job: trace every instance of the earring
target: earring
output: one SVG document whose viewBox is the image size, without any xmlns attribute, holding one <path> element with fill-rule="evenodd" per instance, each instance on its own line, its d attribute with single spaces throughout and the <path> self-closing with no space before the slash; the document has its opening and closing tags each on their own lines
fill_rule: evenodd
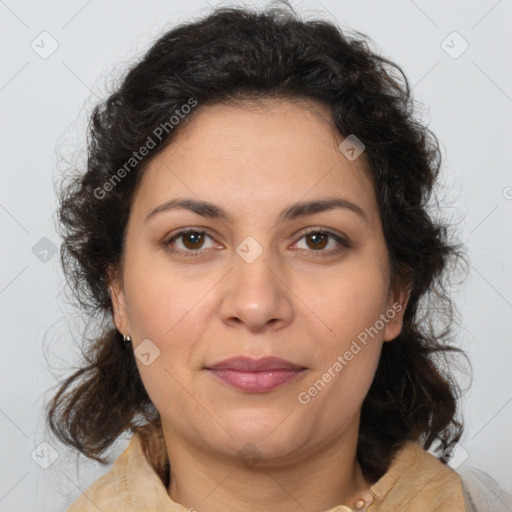
<svg viewBox="0 0 512 512">
<path fill-rule="evenodd" d="M 124 335 L 123 333 L 123 340 L 126 346 L 129 346 L 131 342 L 131 340 L 130 336 Z"/>
</svg>

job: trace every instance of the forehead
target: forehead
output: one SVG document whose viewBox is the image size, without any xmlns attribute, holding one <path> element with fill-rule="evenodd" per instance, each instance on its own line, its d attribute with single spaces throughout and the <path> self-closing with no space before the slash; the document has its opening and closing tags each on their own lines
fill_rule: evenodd
<svg viewBox="0 0 512 512">
<path fill-rule="evenodd" d="M 337 148 L 343 138 L 333 126 L 329 107 L 315 101 L 268 99 L 214 105 L 197 109 L 187 124 L 174 140 L 151 161 L 145 171 L 135 198 L 134 213 L 145 215 L 153 207 L 175 197 L 191 197 L 223 204 L 228 211 L 240 212 L 244 208 L 248 213 L 268 209 L 299 201 L 334 195 L 355 201 L 370 214 L 377 209 L 373 186 L 368 174 L 364 155 L 353 161 L 348 160 Z"/>
</svg>

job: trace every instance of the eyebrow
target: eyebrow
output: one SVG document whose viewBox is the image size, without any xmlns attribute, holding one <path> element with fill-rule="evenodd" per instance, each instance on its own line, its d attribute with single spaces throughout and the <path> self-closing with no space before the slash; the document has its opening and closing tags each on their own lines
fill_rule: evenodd
<svg viewBox="0 0 512 512">
<path fill-rule="evenodd" d="M 338 208 L 342 208 L 351 211 L 355 213 L 368 223 L 369 221 L 363 209 L 354 203 L 345 199 L 339 198 L 327 198 L 303 202 L 295 204 L 282 211 L 278 218 L 278 222 L 291 221 L 298 218 Z M 182 209 L 191 211 L 201 216 L 231 222 L 233 218 L 230 214 L 220 207 L 210 202 L 191 199 L 183 199 L 177 198 L 168 201 L 151 210 L 146 217 L 144 222 L 146 222 L 158 214 L 177 209 Z"/>
</svg>

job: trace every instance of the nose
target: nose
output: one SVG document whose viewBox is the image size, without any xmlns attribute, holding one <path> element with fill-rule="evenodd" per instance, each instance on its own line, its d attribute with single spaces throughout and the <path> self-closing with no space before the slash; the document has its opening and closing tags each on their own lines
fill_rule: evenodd
<svg viewBox="0 0 512 512">
<path fill-rule="evenodd" d="M 293 309 L 291 299 L 292 293 L 287 285 L 277 262 L 270 257 L 269 250 L 264 250 L 257 258 L 251 262 L 251 258 L 245 259 L 237 253 L 233 253 L 233 268 L 222 281 L 222 302 L 220 308 L 221 317 L 223 322 L 231 327 L 248 330 L 253 333 L 278 330 L 289 324 L 293 318 Z"/>
</svg>

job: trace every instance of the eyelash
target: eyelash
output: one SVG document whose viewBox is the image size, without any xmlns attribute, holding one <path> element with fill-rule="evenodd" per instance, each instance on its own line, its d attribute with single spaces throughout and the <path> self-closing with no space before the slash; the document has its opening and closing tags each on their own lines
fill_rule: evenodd
<svg viewBox="0 0 512 512">
<path fill-rule="evenodd" d="M 296 243 L 308 235 L 313 234 L 323 234 L 331 237 L 340 244 L 339 248 L 328 251 L 320 250 L 319 251 L 309 250 L 308 251 L 313 257 L 327 255 L 327 256 L 336 255 L 351 247 L 348 241 L 338 235 L 328 231 L 316 228 L 312 228 L 302 234 Z M 194 251 L 190 250 L 185 251 L 180 249 L 171 248 L 171 243 L 180 237 L 189 233 L 195 233 L 208 236 L 213 239 L 208 233 L 201 229 L 191 227 L 182 230 L 178 232 L 162 244 L 171 252 L 181 254 L 187 257 L 198 257 L 203 255 L 200 249 Z"/>
</svg>

